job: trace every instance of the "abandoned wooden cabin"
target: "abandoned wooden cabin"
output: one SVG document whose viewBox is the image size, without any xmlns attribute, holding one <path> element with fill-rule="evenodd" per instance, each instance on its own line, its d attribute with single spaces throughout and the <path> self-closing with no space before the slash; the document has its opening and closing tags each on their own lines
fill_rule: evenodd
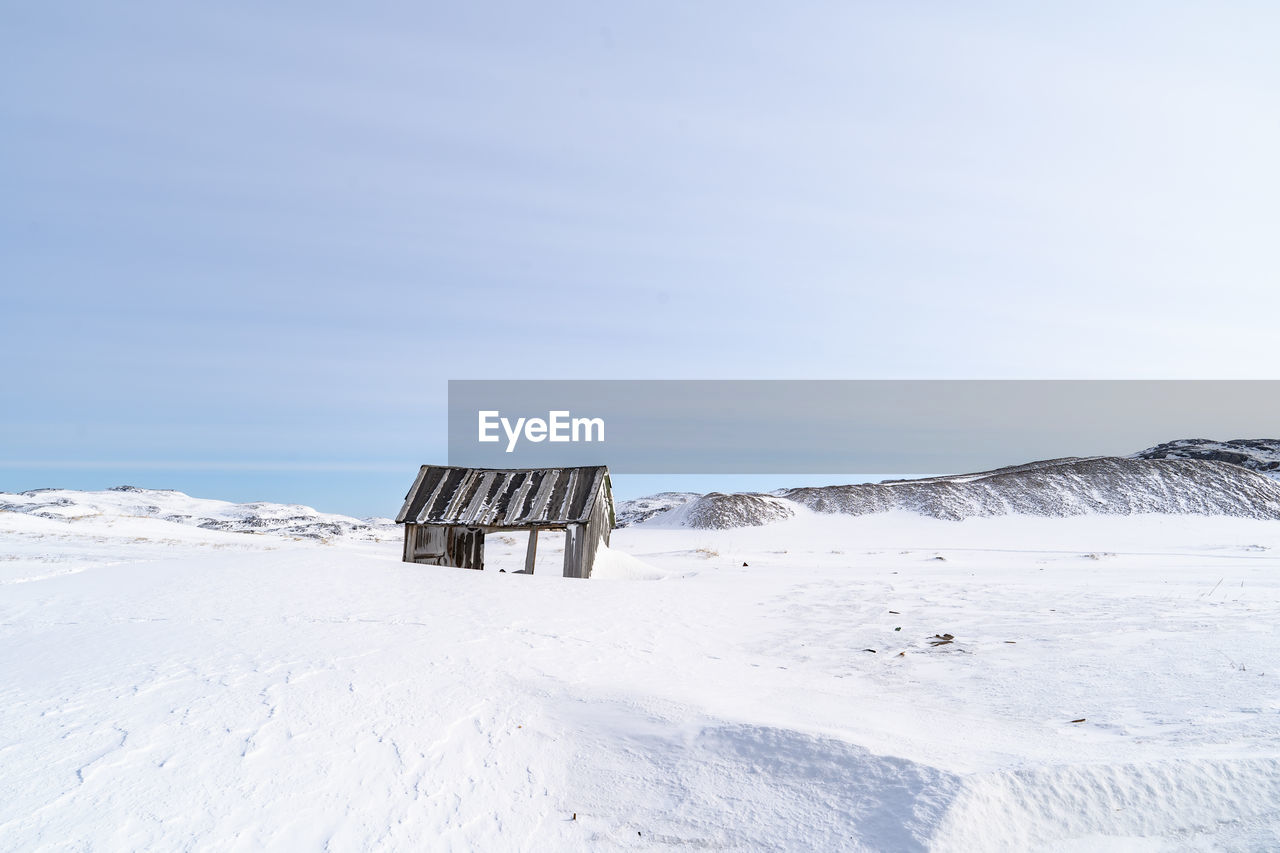
<svg viewBox="0 0 1280 853">
<path fill-rule="evenodd" d="M 598 545 L 607 544 L 615 519 L 609 472 L 606 466 L 539 469 L 488 469 L 423 465 L 395 521 L 405 525 L 403 561 L 425 564 L 480 569 L 484 567 L 484 537 L 487 532 L 528 530 L 529 536 L 524 572 L 533 574 L 539 531 L 565 531 L 563 577 L 590 578 Z"/>
</svg>

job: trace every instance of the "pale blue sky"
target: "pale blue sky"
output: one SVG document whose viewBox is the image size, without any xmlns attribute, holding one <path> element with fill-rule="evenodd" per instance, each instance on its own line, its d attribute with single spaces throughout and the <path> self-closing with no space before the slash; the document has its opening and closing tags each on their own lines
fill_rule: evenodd
<svg viewBox="0 0 1280 853">
<path fill-rule="evenodd" d="M 217 497 L 295 501 L 355 514 L 394 512 L 419 463 L 443 460 L 447 378 L 1275 378 L 1280 218 L 1280 13 L 1273 3 L 952 4 L 948 3 L 308 4 L 11 4 L 0 16 L 0 330 L 7 368 L 0 377 L 0 490 L 128 483 Z"/>
</svg>

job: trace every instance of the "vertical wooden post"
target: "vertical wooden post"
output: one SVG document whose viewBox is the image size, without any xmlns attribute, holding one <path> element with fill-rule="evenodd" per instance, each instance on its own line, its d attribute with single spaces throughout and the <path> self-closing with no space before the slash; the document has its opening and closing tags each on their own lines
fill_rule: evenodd
<svg viewBox="0 0 1280 853">
<path fill-rule="evenodd" d="M 565 547 L 563 569 L 563 577 L 570 578 L 580 578 L 586 576 L 583 571 L 583 525 L 574 523 L 565 526 Z"/>
<path fill-rule="evenodd" d="M 538 532 L 538 528 L 534 527 L 529 530 L 529 540 L 526 555 L 524 572 L 528 574 L 533 574 L 535 565 Z"/>
</svg>

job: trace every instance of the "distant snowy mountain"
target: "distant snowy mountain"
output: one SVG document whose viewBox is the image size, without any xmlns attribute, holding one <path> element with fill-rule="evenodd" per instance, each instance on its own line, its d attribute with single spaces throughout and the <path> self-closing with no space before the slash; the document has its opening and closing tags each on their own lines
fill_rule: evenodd
<svg viewBox="0 0 1280 853">
<path fill-rule="evenodd" d="M 1225 462 L 1264 474 L 1280 481 L 1280 439 L 1237 439 L 1226 441 L 1218 441 L 1207 439 L 1183 439 L 1163 443 L 1135 454 L 1132 458 L 1143 459 L 1195 459 Z"/>
<path fill-rule="evenodd" d="M 663 492 L 641 498 L 616 502 L 615 507 L 616 527 L 625 527 L 642 522 L 657 515 L 701 497 L 701 493 L 689 492 Z"/>
<path fill-rule="evenodd" d="M 1089 514 L 1124 515 L 1147 513 L 1217 515 L 1247 518 L 1280 519 L 1280 484 L 1254 473 L 1222 462 L 1194 460 L 1138 460 L 1108 457 L 1049 460 L 968 475 L 850 486 L 792 489 L 785 497 L 819 512 L 834 512 L 855 515 L 904 509 L 935 518 L 957 520 L 965 518 L 1014 514 L 1059 517 Z"/>
<path fill-rule="evenodd" d="M 391 519 L 373 518 L 362 520 L 336 514 L 323 513 L 306 506 L 259 502 L 240 504 L 217 500 L 194 498 L 178 491 L 141 489 L 129 485 L 102 491 L 86 491 L 55 489 L 39 489 L 16 494 L 0 492 L 0 511 L 18 512 L 63 521 L 99 516 L 151 518 L 206 529 L 320 540 L 338 539 L 372 541 L 397 538 L 399 533 Z"/>
<path fill-rule="evenodd" d="M 1008 515 L 1063 517 L 1082 515 L 1185 514 L 1280 520 L 1280 482 L 1232 463 L 1202 459 L 1161 459 L 1097 457 L 1047 460 L 971 474 L 867 484 L 789 489 L 771 495 L 743 494 L 710 494 L 685 502 L 674 509 L 651 517 L 648 524 L 712 529 L 757 526 L 788 517 L 800 506 L 816 512 L 857 516 L 900 510 L 945 520 Z"/>
<path fill-rule="evenodd" d="M 724 529 L 759 526 L 786 519 L 795 515 L 795 505 L 788 500 L 775 496 L 750 493 L 725 494 L 716 492 L 697 497 L 655 517 L 657 523 L 663 526 L 676 526 L 703 529 Z"/>
<path fill-rule="evenodd" d="M 947 520 L 1015 514 L 1048 517 L 1158 513 L 1280 519 L 1280 439 L 1182 440 L 1164 443 L 1127 457 L 1068 458 L 1033 462 L 984 472 L 869 484 L 783 489 L 767 495 L 669 492 L 616 503 L 616 526 L 648 525 L 702 529 L 726 529 L 764 525 L 791 517 L 801 510 L 856 516 L 897 510 Z M 194 498 L 180 492 L 123 486 L 100 492 L 42 489 L 15 494 L 0 492 L 0 510 L 60 520 L 99 516 L 151 518 L 211 530 L 276 535 L 315 540 L 377 541 L 399 538 L 399 531 L 389 518 L 360 519 L 321 512 L 306 506 L 258 502 L 242 504 Z"/>
</svg>

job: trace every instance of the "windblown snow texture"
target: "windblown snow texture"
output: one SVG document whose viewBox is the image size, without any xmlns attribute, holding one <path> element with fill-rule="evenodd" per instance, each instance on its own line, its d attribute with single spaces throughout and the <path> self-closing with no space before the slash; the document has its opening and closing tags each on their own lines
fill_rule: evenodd
<svg viewBox="0 0 1280 853">
<path fill-rule="evenodd" d="M 0 850 L 644 850 L 1057 851 L 1280 850 L 1280 751 L 1274 662 L 1280 658 L 1280 524 L 1243 518 L 1172 515 L 977 518 L 955 524 L 907 512 L 857 516 L 813 512 L 778 497 L 739 502 L 748 508 L 790 503 L 794 517 L 725 531 L 641 524 L 616 532 L 589 582 L 560 578 L 553 538 L 538 550 L 550 565 L 534 575 L 403 564 L 399 541 L 244 534 L 160 520 L 152 508 L 193 518 L 263 517 L 264 511 L 158 492 L 66 493 L 2 498 L 33 510 L 0 513 Z M 491 566 L 524 566 L 524 537 L 493 535 L 485 545 Z"/>
</svg>

